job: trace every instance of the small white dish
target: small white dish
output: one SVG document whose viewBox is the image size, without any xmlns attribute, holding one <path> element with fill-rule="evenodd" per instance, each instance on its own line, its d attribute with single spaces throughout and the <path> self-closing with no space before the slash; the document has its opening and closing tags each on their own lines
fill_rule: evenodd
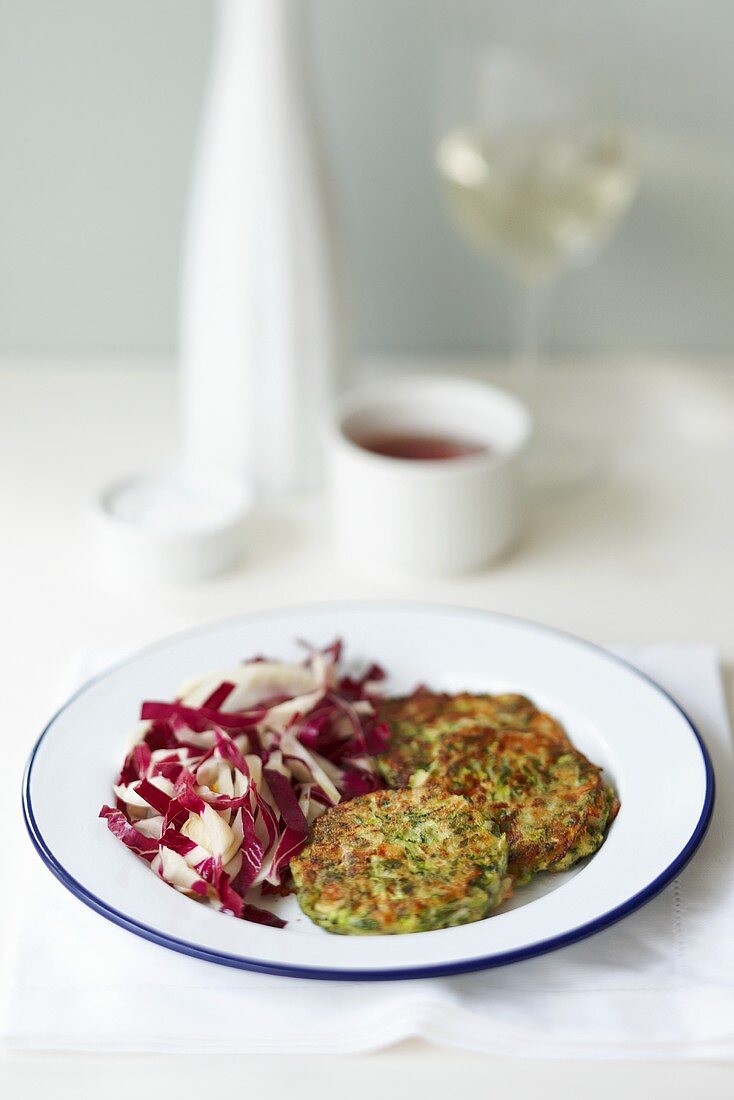
<svg viewBox="0 0 734 1100">
<path fill-rule="evenodd" d="M 150 647 L 81 688 L 51 721 L 34 748 L 24 779 L 24 812 L 30 835 L 43 861 L 71 892 L 106 918 L 155 943 L 201 959 L 244 969 L 308 978 L 367 980 L 425 977 L 481 969 L 529 958 L 569 944 L 614 923 L 644 904 L 677 875 L 702 841 L 712 812 L 715 782 L 706 750 L 688 718 L 659 687 L 623 661 L 594 646 L 538 625 L 473 610 L 416 604 L 335 604 L 273 611 L 201 628 Z M 143 699 L 172 699 L 181 682 L 210 669 L 224 668 L 257 652 L 290 659 L 300 653 L 294 639 L 304 638 L 321 645 L 343 637 L 349 659 L 357 663 L 379 660 L 389 673 L 388 692 L 406 692 L 420 682 L 449 691 L 521 691 L 563 722 L 576 745 L 604 770 L 621 798 L 621 809 L 600 851 L 568 873 L 540 875 L 491 918 L 469 925 L 418 934 L 356 938 L 331 935 L 311 924 L 291 897 L 267 903 L 290 922 L 281 930 L 240 921 L 200 905 L 167 886 L 115 839 L 97 815 L 102 804 L 110 800 L 112 782 Z"/>
<path fill-rule="evenodd" d="M 197 477 L 177 472 L 160 472 L 128 477 L 107 486 L 93 500 L 92 515 L 100 568 L 108 575 L 149 582 L 180 582 L 201 579 L 230 567 L 242 556 L 246 525 L 252 503 L 250 494 L 237 479 L 222 475 Z"/>
<path fill-rule="evenodd" d="M 518 527 L 518 459 L 532 433 L 529 412 L 514 396 L 480 381 L 454 377 L 411 376 L 364 385 L 344 395 L 337 403 L 328 426 L 327 455 L 334 533 L 338 550 L 346 560 L 370 571 L 393 570 L 430 575 L 459 573 L 474 570 L 502 555 L 514 541 Z M 368 449 L 359 442 L 381 433 L 424 435 L 464 441 L 476 450 L 461 456 L 434 460 L 387 457 Z"/>
</svg>

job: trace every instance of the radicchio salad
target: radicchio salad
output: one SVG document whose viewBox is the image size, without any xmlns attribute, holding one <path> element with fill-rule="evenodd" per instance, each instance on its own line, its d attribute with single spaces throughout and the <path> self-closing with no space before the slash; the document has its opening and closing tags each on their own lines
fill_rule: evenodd
<svg viewBox="0 0 734 1100">
<path fill-rule="evenodd" d="M 390 731 L 377 720 L 375 706 L 385 673 L 374 663 L 358 678 L 344 672 L 340 640 L 322 650 L 306 647 L 309 653 L 303 663 L 286 663 L 257 657 L 225 671 L 209 674 L 184 684 L 174 702 L 145 701 L 130 749 L 114 785 L 115 807 L 104 805 L 100 813 L 112 833 L 150 866 L 151 870 L 176 890 L 244 920 L 282 928 L 284 921 L 256 903 L 269 894 L 288 893 L 288 864 L 305 845 L 312 822 L 331 806 L 382 787 L 373 758 L 384 750 Z"/>
</svg>

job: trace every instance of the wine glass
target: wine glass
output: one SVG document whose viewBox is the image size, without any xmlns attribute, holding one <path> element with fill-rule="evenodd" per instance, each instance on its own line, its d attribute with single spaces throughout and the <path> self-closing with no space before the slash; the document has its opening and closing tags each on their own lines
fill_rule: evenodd
<svg viewBox="0 0 734 1100">
<path fill-rule="evenodd" d="M 516 387 L 532 407 L 539 430 L 530 458 L 531 479 L 547 487 L 582 480 L 594 466 L 588 447 L 581 449 L 544 431 L 542 409 L 538 407 L 537 382 L 541 329 L 549 291 L 565 267 L 589 263 L 612 235 L 636 190 L 636 178 L 611 100 L 592 77 L 585 75 L 580 64 L 562 64 L 558 57 L 499 45 L 478 44 L 453 53 L 440 108 L 436 163 L 453 219 L 469 243 L 496 262 L 521 285 L 522 297 L 515 361 Z"/>
</svg>

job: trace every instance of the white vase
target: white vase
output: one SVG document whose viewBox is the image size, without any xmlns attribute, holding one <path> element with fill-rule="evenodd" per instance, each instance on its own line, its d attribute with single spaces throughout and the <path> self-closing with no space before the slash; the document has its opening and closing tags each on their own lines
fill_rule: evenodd
<svg viewBox="0 0 734 1100">
<path fill-rule="evenodd" d="M 196 472 L 220 469 L 237 474 L 261 492 L 287 492 L 314 485 L 319 479 L 320 423 L 339 368 L 341 347 L 332 241 L 317 150 L 304 59 L 304 0 L 220 0 L 210 84 L 195 166 L 184 246 L 180 309 L 183 455 L 187 469 Z"/>
</svg>

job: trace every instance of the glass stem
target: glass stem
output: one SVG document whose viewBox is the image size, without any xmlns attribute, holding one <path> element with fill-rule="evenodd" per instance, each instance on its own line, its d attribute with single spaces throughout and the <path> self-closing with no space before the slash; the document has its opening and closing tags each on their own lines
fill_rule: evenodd
<svg viewBox="0 0 734 1100">
<path fill-rule="evenodd" d="M 542 340 L 549 300 L 549 286 L 547 282 L 534 281 L 523 284 L 518 318 L 514 372 L 516 389 L 520 397 L 525 400 L 534 412 L 538 412 L 538 379 L 542 350 Z"/>
</svg>

